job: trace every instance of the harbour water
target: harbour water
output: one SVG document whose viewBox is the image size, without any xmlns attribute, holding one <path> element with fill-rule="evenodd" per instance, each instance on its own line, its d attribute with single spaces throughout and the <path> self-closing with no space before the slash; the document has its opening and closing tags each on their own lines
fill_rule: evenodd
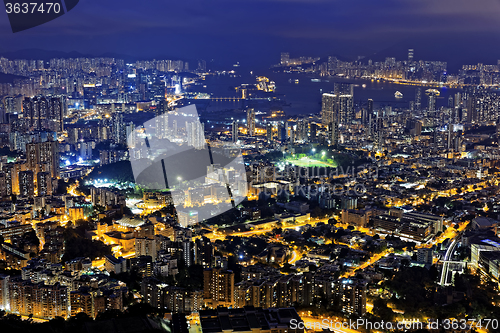
<svg viewBox="0 0 500 333">
<path fill-rule="evenodd" d="M 409 102 L 415 100 L 417 87 L 389 82 L 357 79 L 345 79 L 337 77 L 319 77 L 302 74 L 268 73 L 267 77 L 276 83 L 276 89 L 274 93 L 267 94 L 270 98 L 277 97 L 283 101 L 281 108 L 289 115 L 304 115 L 318 113 L 321 109 L 321 93 L 333 91 L 336 82 L 350 83 L 354 84 L 354 102 L 357 108 L 365 105 L 368 99 L 373 99 L 375 109 L 391 105 L 393 109 L 400 108 L 409 109 Z M 238 75 L 226 75 L 208 76 L 202 85 L 194 86 L 190 90 L 210 94 L 215 97 L 241 97 L 234 87 L 244 84 L 256 84 L 256 77 L 261 74 L 254 74 L 246 73 Z M 211 101 L 207 102 L 206 111 L 216 111 L 242 108 L 246 104 L 240 100 L 232 101 Z M 437 108 L 448 105 L 448 96 L 453 96 L 459 90 L 442 87 L 436 103 Z M 427 107 L 427 98 L 425 91 L 428 87 L 420 86 L 422 107 Z M 396 90 L 403 94 L 402 98 L 395 98 Z M 260 107 L 266 108 L 263 103 Z"/>
</svg>

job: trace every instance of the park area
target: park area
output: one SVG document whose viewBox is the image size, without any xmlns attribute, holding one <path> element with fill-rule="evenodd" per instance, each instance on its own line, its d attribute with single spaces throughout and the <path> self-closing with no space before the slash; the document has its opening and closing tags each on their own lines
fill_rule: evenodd
<svg viewBox="0 0 500 333">
<path fill-rule="evenodd" d="M 339 165 L 333 159 L 325 157 L 320 154 L 316 154 L 317 156 L 305 156 L 305 154 L 301 154 L 297 156 L 291 156 L 286 158 L 286 162 L 301 167 L 331 167 L 335 168 Z"/>
</svg>

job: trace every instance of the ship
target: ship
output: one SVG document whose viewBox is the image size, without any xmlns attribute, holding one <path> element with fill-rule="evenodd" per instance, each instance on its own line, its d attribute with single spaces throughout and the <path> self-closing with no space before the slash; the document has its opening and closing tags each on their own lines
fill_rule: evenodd
<svg viewBox="0 0 500 333">
<path fill-rule="evenodd" d="M 400 91 L 396 91 L 394 95 L 395 95 L 395 98 L 403 98 L 403 95 Z"/>
</svg>

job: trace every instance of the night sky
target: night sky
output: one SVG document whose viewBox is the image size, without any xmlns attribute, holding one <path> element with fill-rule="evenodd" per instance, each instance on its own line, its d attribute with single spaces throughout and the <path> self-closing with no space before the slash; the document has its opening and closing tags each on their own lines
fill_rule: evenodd
<svg viewBox="0 0 500 333">
<path fill-rule="evenodd" d="M 500 58 L 500 0 L 303 0 L 184 0 L 180 1 L 162 0 L 82 0 L 73 10 L 56 20 L 26 31 L 13 34 L 8 23 L 7 16 L 3 11 L 0 15 L 0 52 L 4 54 L 13 51 L 32 48 L 98 55 L 113 53 L 143 58 L 164 57 L 191 59 L 203 58 L 209 60 L 213 58 L 220 63 L 231 63 L 239 60 L 245 65 L 268 65 L 278 62 L 280 52 L 289 51 L 292 57 L 302 55 L 338 55 L 350 60 L 361 54 L 374 58 L 393 55 L 400 59 L 405 55 L 407 47 L 414 47 L 417 59 L 477 62 L 494 63 Z"/>
</svg>

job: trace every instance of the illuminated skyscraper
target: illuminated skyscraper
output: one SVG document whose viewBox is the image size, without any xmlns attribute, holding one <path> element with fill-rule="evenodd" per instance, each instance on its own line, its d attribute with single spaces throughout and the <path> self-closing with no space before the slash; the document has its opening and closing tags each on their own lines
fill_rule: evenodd
<svg viewBox="0 0 500 333">
<path fill-rule="evenodd" d="M 124 124 L 123 115 L 121 112 L 117 112 L 113 114 L 112 129 L 113 130 L 112 135 L 113 140 L 117 143 L 126 144 L 127 142 L 126 129 Z"/>
<path fill-rule="evenodd" d="M 421 89 L 422 88 L 418 87 L 415 92 L 415 110 L 420 111 L 421 109 Z"/>
<path fill-rule="evenodd" d="M 428 89 L 427 91 L 426 89 L 426 94 L 428 97 L 428 106 L 427 110 L 431 112 L 437 111 L 436 110 L 436 101 L 438 94 L 439 96 L 439 91 L 438 91 L 434 89 Z"/>
<path fill-rule="evenodd" d="M 51 97 L 38 96 L 31 98 L 27 97 L 22 101 L 23 113 L 23 118 L 27 119 L 27 126 L 31 129 L 38 130 L 47 129 L 55 131 L 61 131 L 64 129 L 63 118 L 65 114 L 66 104 L 64 97 Z"/>
<path fill-rule="evenodd" d="M 24 197 L 32 198 L 34 195 L 34 175 L 33 171 L 29 170 L 25 171 L 23 171 L 19 172 L 19 187 L 20 195 Z"/>
<path fill-rule="evenodd" d="M 353 95 L 347 91 L 342 89 L 338 89 L 338 93 L 323 93 L 322 100 L 322 108 L 321 113 L 323 125 L 329 126 L 330 142 L 333 145 L 337 145 L 339 136 L 338 133 L 340 124 L 347 124 L 353 119 Z"/>
<path fill-rule="evenodd" d="M 196 121 L 192 122 L 187 122 L 186 124 L 187 140 L 188 145 L 192 146 L 197 149 L 202 149 L 206 146 L 205 145 L 204 124 L 199 122 L 200 121 Z"/>
<path fill-rule="evenodd" d="M 335 291 L 336 298 L 338 302 L 341 306 L 341 311 L 345 313 L 352 314 L 359 316 L 363 316 L 366 312 L 366 284 L 363 280 L 345 279 L 341 279 L 336 286 Z"/>
<path fill-rule="evenodd" d="M 96 84 L 85 84 L 84 87 L 84 105 L 85 109 L 90 109 L 94 108 L 97 104 L 97 97 L 98 91 L 95 85 Z"/>
<path fill-rule="evenodd" d="M 369 120 L 369 115 L 373 115 L 373 100 L 368 98 L 366 110 L 363 110 L 362 117 L 362 122 L 363 124 L 367 124 Z"/>
<path fill-rule="evenodd" d="M 69 298 L 67 287 L 62 286 L 58 283 L 51 285 L 44 285 L 43 282 L 35 284 L 28 280 L 23 280 L 19 278 L 14 278 L 8 283 L 9 291 L 9 295 L 10 311 L 24 316 L 32 315 L 39 318 L 52 318 L 58 317 L 68 318 Z"/>
<path fill-rule="evenodd" d="M 500 99 L 498 95 L 494 93 L 487 91 L 483 89 L 473 89 L 468 93 L 467 100 L 467 123 L 479 123 L 491 121 L 496 121 L 500 110 Z"/>
<path fill-rule="evenodd" d="M 221 268 L 213 268 L 204 270 L 204 301 L 206 306 L 210 308 L 216 308 L 219 306 L 233 307 L 234 303 L 234 273 L 231 271 L 226 271 Z"/>
<path fill-rule="evenodd" d="M 413 62 L 414 56 L 414 49 L 408 49 L 408 61 L 409 63 Z"/>
<path fill-rule="evenodd" d="M 43 196 L 52 195 L 52 180 L 51 176 L 49 172 L 39 172 L 37 175 L 37 192 L 38 196 Z"/>
<path fill-rule="evenodd" d="M 335 145 L 338 144 L 339 137 L 338 128 L 338 124 L 337 124 L 334 122 L 333 122 L 329 124 L 328 127 L 329 138 L 331 145 Z"/>
<path fill-rule="evenodd" d="M 168 102 L 164 99 L 160 100 L 155 110 L 155 120 L 156 132 L 156 136 L 161 139 L 167 138 L 169 133 L 168 134 L 169 127 L 168 129 L 169 122 L 168 111 Z"/>
<path fill-rule="evenodd" d="M 273 139 L 273 127 L 272 123 L 267 123 L 266 130 L 266 135 L 268 142 L 271 142 Z"/>
<path fill-rule="evenodd" d="M 254 136 L 255 134 L 255 112 L 254 108 L 249 108 L 247 111 L 247 123 L 248 135 L 250 136 Z"/>
<path fill-rule="evenodd" d="M 126 133 L 127 143 L 129 147 L 135 147 L 136 140 L 135 133 L 135 125 L 133 122 L 129 122 L 126 126 L 125 131 Z"/>
<path fill-rule="evenodd" d="M 45 171 L 50 172 L 51 177 L 56 178 L 59 176 L 59 143 L 56 141 L 48 141 L 46 142 L 34 143 L 30 143 L 26 144 L 27 168 L 35 173 Z"/>
<path fill-rule="evenodd" d="M 340 92 L 339 94 L 331 93 L 323 93 L 322 98 L 322 111 L 321 109 L 322 122 L 325 126 L 333 122 L 340 124 L 346 124 L 352 120 L 353 116 L 353 95 L 350 93 L 345 93 Z"/>
<path fill-rule="evenodd" d="M 234 143 L 238 141 L 238 123 L 235 119 L 232 123 L 232 142 Z"/>
</svg>

